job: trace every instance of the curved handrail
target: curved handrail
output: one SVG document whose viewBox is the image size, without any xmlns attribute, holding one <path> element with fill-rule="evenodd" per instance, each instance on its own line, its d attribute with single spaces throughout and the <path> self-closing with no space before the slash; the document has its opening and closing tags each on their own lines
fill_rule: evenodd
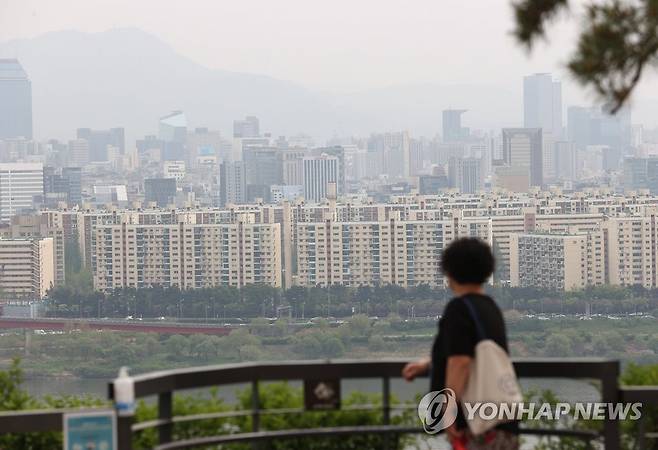
<svg viewBox="0 0 658 450">
<path fill-rule="evenodd" d="M 329 360 L 241 363 L 159 371 L 133 377 L 136 398 L 158 395 L 159 415 L 157 419 L 132 425 L 130 433 L 156 427 L 159 431 L 160 443 L 157 450 L 188 448 L 234 442 L 250 442 L 259 440 L 368 433 L 378 433 L 397 434 L 422 432 L 422 428 L 390 424 L 390 411 L 397 408 L 390 404 L 390 378 L 401 378 L 401 370 L 409 360 L 398 358 L 378 360 Z M 384 424 L 375 426 L 358 426 L 293 430 L 259 430 L 260 417 L 278 411 L 260 410 L 259 405 L 258 383 L 262 381 L 336 379 L 354 379 L 379 378 L 383 380 L 383 401 L 379 408 L 383 410 Z M 603 401 L 618 401 L 620 396 L 617 383 L 619 361 L 600 358 L 539 359 L 514 359 L 515 368 L 520 378 L 571 378 L 600 380 Z M 173 417 L 172 396 L 173 391 L 241 383 L 252 383 L 252 410 L 225 412 L 194 417 Z M 254 429 L 250 432 L 189 439 L 171 442 L 172 428 L 174 423 L 251 414 Z M 606 443 L 618 441 L 618 424 L 606 421 L 602 435 L 592 431 L 543 429 L 522 429 L 522 433 L 546 436 L 570 436 L 589 441 L 602 436 Z M 109 397 L 113 397 L 113 384 L 109 384 Z M 302 409 L 288 412 L 302 413 Z"/>
<path fill-rule="evenodd" d="M 298 380 L 320 378 L 400 378 L 402 369 L 409 360 L 401 358 L 390 358 L 377 360 L 325 360 L 242 363 L 204 366 L 153 372 L 133 377 L 135 385 L 135 397 L 139 398 L 171 391 L 259 381 Z M 545 358 L 514 359 L 515 368 L 519 377 L 524 378 L 589 378 L 602 379 L 607 374 L 615 372 L 619 365 L 618 361 L 602 358 L 566 358 L 557 360 Z M 113 384 L 109 383 L 109 399 L 113 398 Z"/>
</svg>

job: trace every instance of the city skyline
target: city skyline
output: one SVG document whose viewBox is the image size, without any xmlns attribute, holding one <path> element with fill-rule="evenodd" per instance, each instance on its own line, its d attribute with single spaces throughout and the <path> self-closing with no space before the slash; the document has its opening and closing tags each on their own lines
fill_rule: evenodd
<svg viewBox="0 0 658 450">
<path fill-rule="evenodd" d="M 72 127 L 110 128 L 114 126 L 124 126 L 130 139 L 156 131 L 157 122 L 152 118 L 177 109 L 186 110 L 193 126 L 216 128 L 229 135 L 235 117 L 254 115 L 271 124 L 270 131 L 279 134 L 295 134 L 303 131 L 320 139 L 394 129 L 409 129 L 413 134 L 431 137 L 441 131 L 440 116 L 442 110 L 456 108 L 470 110 L 465 125 L 470 128 L 487 130 L 523 126 L 523 91 L 520 81 L 529 74 L 549 72 L 563 84 L 562 116 L 566 117 L 568 106 L 589 107 L 597 103 L 597 98 L 571 83 L 560 68 L 549 68 L 550 64 L 509 71 L 501 81 L 489 76 L 476 80 L 455 76 L 447 80 L 416 81 L 335 92 L 306 86 L 285 78 L 271 78 L 266 72 L 250 74 L 231 70 L 208 69 L 203 63 L 199 64 L 155 36 L 136 29 L 115 28 L 108 31 L 90 33 L 58 31 L 27 40 L 0 41 L 0 56 L 17 57 L 28 70 L 34 90 L 35 137 L 72 139 Z M 651 128 L 658 126 L 658 117 L 654 114 L 658 101 L 652 94 L 652 75 L 648 74 L 630 104 L 636 122 Z M 152 70 L 160 63 L 173 69 L 165 72 Z M 60 102 L 66 97 L 72 107 L 62 111 Z M 182 78 L 169 75 L 180 69 L 185 74 Z M 189 79 L 191 90 L 186 93 L 184 79 Z M 88 83 L 88 79 L 97 77 L 99 84 Z M 76 95 L 82 87 L 87 96 Z M 249 95 L 250 90 L 259 91 L 259 95 Z M 134 105 L 134 98 L 144 99 Z M 312 121 L 311 111 L 318 120 Z M 118 69 L 125 65 L 126 73 Z M 108 55 L 100 60 L 99 54 Z"/>
</svg>

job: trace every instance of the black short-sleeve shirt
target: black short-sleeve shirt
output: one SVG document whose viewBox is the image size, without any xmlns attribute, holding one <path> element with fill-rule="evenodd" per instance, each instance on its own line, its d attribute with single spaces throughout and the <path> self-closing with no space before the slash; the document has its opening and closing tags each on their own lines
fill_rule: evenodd
<svg viewBox="0 0 658 450">
<path fill-rule="evenodd" d="M 433 344 L 431 358 L 432 362 L 430 384 L 431 390 L 440 390 L 445 388 L 446 366 L 448 357 L 458 355 L 474 356 L 475 347 L 481 339 L 478 335 L 475 323 L 467 306 L 465 297 L 455 297 L 447 304 L 441 318 L 438 323 L 438 333 Z M 484 329 L 486 339 L 492 339 L 509 353 L 504 319 L 501 311 L 492 298 L 486 295 L 474 294 L 467 294 L 468 300 L 474 308 L 478 318 Z M 518 422 L 511 422 L 497 426 L 499 428 L 518 433 Z M 466 423 L 460 409 L 457 421 L 457 428 L 466 428 Z"/>
</svg>

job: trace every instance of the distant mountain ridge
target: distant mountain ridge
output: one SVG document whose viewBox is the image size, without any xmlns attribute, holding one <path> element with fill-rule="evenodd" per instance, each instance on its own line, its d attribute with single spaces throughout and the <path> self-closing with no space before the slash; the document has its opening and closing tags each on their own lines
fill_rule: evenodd
<svg viewBox="0 0 658 450">
<path fill-rule="evenodd" d="M 18 57 L 32 80 L 35 137 L 42 139 L 49 137 L 71 138 L 77 127 L 107 128 L 124 125 L 131 139 L 157 131 L 157 119 L 172 110 L 185 110 L 190 126 L 205 126 L 229 134 L 233 119 L 253 114 L 260 118 L 263 129 L 277 135 L 304 133 L 322 139 L 337 135 L 366 135 L 371 132 L 408 129 L 415 135 L 432 136 L 441 131 L 441 109 L 452 107 L 470 109 L 465 118 L 466 125 L 494 128 L 503 125 L 519 125 L 515 120 L 520 117 L 520 91 L 491 86 L 443 86 L 431 84 L 398 86 L 340 95 L 312 91 L 298 84 L 266 76 L 209 69 L 175 52 L 171 47 L 154 36 L 136 29 L 114 29 L 99 34 L 70 31 L 52 32 L 33 38 L 0 43 L 0 57 Z"/>
</svg>

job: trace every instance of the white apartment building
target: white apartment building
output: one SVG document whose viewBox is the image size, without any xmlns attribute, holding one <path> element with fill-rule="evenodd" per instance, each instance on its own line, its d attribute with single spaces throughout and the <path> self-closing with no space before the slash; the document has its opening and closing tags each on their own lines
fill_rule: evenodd
<svg viewBox="0 0 658 450">
<path fill-rule="evenodd" d="M 248 284 L 264 284 L 281 287 L 281 249 L 279 224 L 264 224 L 239 221 L 231 224 L 199 224 L 191 223 L 157 224 L 150 225 L 125 223 L 96 225 L 94 231 L 95 237 L 92 255 L 92 266 L 95 287 L 100 290 L 128 287 L 143 287 L 159 285 L 168 287 L 177 286 L 183 289 L 200 288 L 224 285 L 241 287 Z"/>
<path fill-rule="evenodd" d="M 296 247 L 297 257 L 297 273 L 296 284 L 304 286 L 328 286 L 334 284 L 353 286 L 380 284 L 393 284 L 405 287 L 426 284 L 433 286 L 443 285 L 444 281 L 439 265 L 441 252 L 448 243 L 459 236 L 477 236 L 486 239 L 491 237 L 488 219 L 466 225 L 453 220 L 433 221 L 408 221 L 391 219 L 378 221 L 344 222 L 329 220 L 323 222 L 301 223 L 297 225 Z"/>
<path fill-rule="evenodd" d="M 609 284 L 622 286 L 641 285 L 647 288 L 656 287 L 658 282 L 658 269 L 656 261 L 658 254 L 658 231 L 656 227 L 656 214 L 649 214 L 643 217 L 624 217 L 610 218 L 602 223 L 602 229 L 605 235 L 607 266 L 607 280 Z"/>
<path fill-rule="evenodd" d="M 15 214 L 27 211 L 33 209 L 35 205 L 35 197 L 41 197 L 44 195 L 43 172 L 43 165 L 39 163 L 2 163 L 0 166 L 0 222 L 8 223 Z"/>
<path fill-rule="evenodd" d="M 511 286 L 532 287 L 565 291 L 577 290 L 589 286 L 605 284 L 605 268 L 603 250 L 603 232 L 583 234 L 515 234 L 511 236 L 510 263 Z"/>
<path fill-rule="evenodd" d="M 9 224 L 0 224 L 0 239 L 31 239 L 52 238 L 53 242 L 53 265 L 55 274 L 54 285 L 63 285 L 65 281 L 65 242 L 64 229 L 61 223 L 54 223 L 49 220 L 49 215 L 15 215 Z"/>
<path fill-rule="evenodd" d="M 54 246 L 52 238 L 17 239 L 0 239 L 0 296 L 2 300 L 22 299 L 29 300 L 34 300 L 43 298 L 47 295 L 47 291 L 54 285 L 55 279 L 54 256 Z"/>
</svg>

